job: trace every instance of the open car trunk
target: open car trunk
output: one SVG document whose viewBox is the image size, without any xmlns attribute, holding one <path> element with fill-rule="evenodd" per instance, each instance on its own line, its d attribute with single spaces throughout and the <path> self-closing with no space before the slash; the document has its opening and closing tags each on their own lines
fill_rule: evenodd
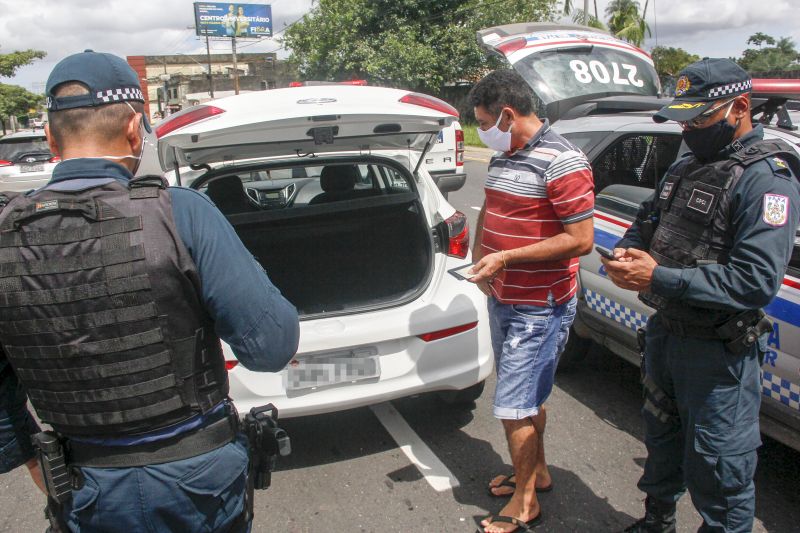
<svg viewBox="0 0 800 533">
<path fill-rule="evenodd" d="M 233 170 L 243 182 L 245 194 L 250 198 L 261 198 L 261 205 L 249 209 L 245 206 L 233 213 L 231 206 L 215 196 L 213 180 L 203 179 L 207 187 L 195 186 L 207 194 L 227 216 L 243 243 L 265 269 L 272 282 L 302 315 L 341 314 L 359 310 L 399 305 L 416 297 L 427 285 L 433 265 L 433 238 L 411 178 L 407 171 L 385 165 L 327 165 L 321 167 L 272 170 L 271 177 L 282 172 L 295 177 L 247 182 L 248 176 L 263 175 L 264 170 Z M 332 167 L 358 167 L 363 173 L 361 187 L 353 191 L 350 197 L 327 197 L 314 174 Z M 281 206 L 274 198 L 277 190 L 291 186 L 286 205 Z M 215 173 L 219 181 L 231 178 Z"/>
</svg>

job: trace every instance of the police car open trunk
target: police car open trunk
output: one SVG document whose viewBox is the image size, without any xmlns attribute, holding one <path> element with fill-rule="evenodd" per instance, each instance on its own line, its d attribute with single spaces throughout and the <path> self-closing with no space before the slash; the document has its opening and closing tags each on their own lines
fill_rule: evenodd
<svg viewBox="0 0 800 533">
<path fill-rule="evenodd" d="M 337 314 L 401 304 L 416 297 L 426 288 L 432 274 L 436 247 L 448 237 L 441 220 L 433 220 L 423 205 L 427 191 L 414 174 L 426 149 L 434 142 L 440 129 L 454 120 L 457 113 L 445 103 L 423 95 L 389 89 L 337 86 L 275 90 L 217 100 L 205 109 L 192 108 L 159 125 L 159 156 L 163 168 L 185 168 L 183 181 L 202 167 L 202 174 L 190 186 L 206 194 L 226 216 L 247 248 L 265 269 L 273 282 L 302 315 Z"/>
</svg>

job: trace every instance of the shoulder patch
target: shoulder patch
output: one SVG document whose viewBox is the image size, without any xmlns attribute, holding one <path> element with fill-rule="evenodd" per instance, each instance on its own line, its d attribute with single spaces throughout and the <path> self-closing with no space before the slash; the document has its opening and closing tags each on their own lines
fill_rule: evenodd
<svg viewBox="0 0 800 533">
<path fill-rule="evenodd" d="M 763 204 L 763 221 L 767 224 L 776 227 L 784 226 L 788 222 L 789 208 L 789 197 L 782 195 L 768 193 L 764 195 Z"/>
<path fill-rule="evenodd" d="M 792 171 L 789 165 L 786 160 L 780 157 L 775 156 L 764 159 L 767 164 L 768 164 L 774 175 L 779 176 L 785 178 L 791 178 L 793 175 Z"/>
</svg>

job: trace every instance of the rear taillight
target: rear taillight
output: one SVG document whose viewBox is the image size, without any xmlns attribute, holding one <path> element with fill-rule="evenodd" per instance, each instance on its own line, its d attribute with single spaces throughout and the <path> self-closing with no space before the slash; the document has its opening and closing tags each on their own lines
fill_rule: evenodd
<svg viewBox="0 0 800 533">
<path fill-rule="evenodd" d="M 161 123 L 156 129 L 156 134 L 158 139 L 175 130 L 199 121 L 219 115 L 225 112 L 224 110 L 214 106 L 208 105 L 195 106 L 171 116 Z"/>
<path fill-rule="evenodd" d="M 13 165 L 14 164 L 10 161 L 6 160 L 0 160 L 0 167 Z"/>
<path fill-rule="evenodd" d="M 456 166 L 464 166 L 464 132 L 460 129 L 455 130 L 456 152 Z"/>
<path fill-rule="evenodd" d="M 457 211 L 445 221 L 447 225 L 449 234 L 447 255 L 462 258 L 466 257 L 469 250 L 469 230 L 467 218 L 463 213 Z"/>
<path fill-rule="evenodd" d="M 238 360 L 226 360 L 225 363 L 225 367 L 228 372 L 238 365 Z"/>
<path fill-rule="evenodd" d="M 61 161 L 61 157 L 59 156 L 53 156 L 47 161 L 50 163 L 57 163 Z"/>
<path fill-rule="evenodd" d="M 459 116 L 458 110 L 446 102 L 434 97 L 420 93 L 409 93 L 398 100 L 402 103 L 412 104 L 432 109 L 457 117 Z"/>
<path fill-rule="evenodd" d="M 457 326 L 419 335 L 417 336 L 425 342 L 429 342 L 458 334 L 472 329 L 477 326 L 478 322 L 477 321 Z"/>
</svg>

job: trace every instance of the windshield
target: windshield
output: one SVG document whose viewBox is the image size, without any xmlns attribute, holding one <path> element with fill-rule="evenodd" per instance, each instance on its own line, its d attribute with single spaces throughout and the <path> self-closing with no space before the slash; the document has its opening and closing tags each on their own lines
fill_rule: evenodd
<svg viewBox="0 0 800 533">
<path fill-rule="evenodd" d="M 642 58 L 626 53 L 603 47 L 589 45 L 580 47 L 564 48 L 543 52 L 534 52 L 515 62 L 513 66 L 526 80 L 545 104 L 571 98 L 592 95 L 620 94 L 657 95 L 659 91 L 659 82 L 654 67 Z"/>
<path fill-rule="evenodd" d="M 50 152 L 46 139 L 43 137 L 41 138 L 7 139 L 0 139 L 0 159 L 10 161 L 15 161 L 21 156 L 25 154 L 49 154 Z"/>
</svg>

